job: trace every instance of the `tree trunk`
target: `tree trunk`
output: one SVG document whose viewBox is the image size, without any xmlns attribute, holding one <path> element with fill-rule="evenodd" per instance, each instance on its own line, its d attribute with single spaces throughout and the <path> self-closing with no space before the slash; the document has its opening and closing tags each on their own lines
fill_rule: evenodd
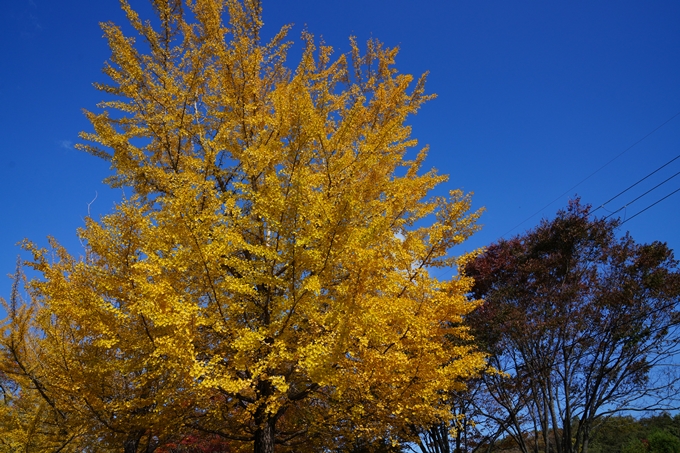
<svg viewBox="0 0 680 453">
<path fill-rule="evenodd" d="M 589 436 L 590 436 L 588 427 L 586 429 L 583 438 L 581 452 L 584 453 L 588 453 L 589 441 Z"/>
<path fill-rule="evenodd" d="M 138 445 L 146 430 L 139 430 L 134 432 L 130 432 L 127 437 L 123 444 L 124 448 L 124 453 L 137 453 Z"/>
<path fill-rule="evenodd" d="M 265 404 L 261 404 L 256 410 L 254 416 L 257 429 L 255 433 L 254 448 L 254 453 L 274 453 L 275 431 L 276 418 L 267 412 Z M 272 395 L 273 391 L 270 381 L 262 380 L 256 386 L 258 397 L 261 401 L 266 401 L 268 397 Z"/>
<path fill-rule="evenodd" d="M 254 449 L 254 453 L 274 453 L 275 427 L 274 429 L 275 422 L 273 419 L 269 419 L 261 423 L 255 434 Z"/>
</svg>

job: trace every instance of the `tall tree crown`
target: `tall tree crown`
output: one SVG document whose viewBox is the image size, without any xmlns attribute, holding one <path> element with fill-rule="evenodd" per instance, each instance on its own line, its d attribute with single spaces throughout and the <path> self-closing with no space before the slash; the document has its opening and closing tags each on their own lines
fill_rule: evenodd
<svg viewBox="0 0 680 453">
<path fill-rule="evenodd" d="M 433 171 L 421 172 L 426 148 L 407 161 L 407 152 L 417 144 L 405 120 L 432 96 L 425 94 L 424 79 L 398 73 L 393 65 L 397 51 L 371 40 L 363 54 L 353 38 L 349 54 L 334 58 L 332 49 L 303 32 L 304 52 L 295 69 L 286 67 L 288 26 L 262 44 L 260 2 L 247 0 L 153 1 L 158 26 L 142 20 L 125 0 L 121 4 L 138 37 L 130 39 L 116 24 L 102 24 L 113 54 L 104 69 L 112 82 L 96 86 L 108 96 L 98 113 L 86 112 L 95 131 L 82 134 L 82 149 L 111 162 L 110 185 L 132 188 L 132 196 L 99 221 L 89 219 L 80 232 L 87 256 L 76 260 L 54 242 L 57 259 L 50 261 L 48 252 L 28 243 L 45 280 L 33 284 L 39 330 L 45 332 L 43 380 L 83 426 L 96 426 L 114 442 L 125 442 L 125 451 L 137 451 L 143 440 L 159 442 L 181 428 L 213 433 L 259 452 L 271 452 L 275 443 L 294 450 L 299 442 L 320 446 L 398 434 L 415 422 L 449 417 L 440 395 L 480 371 L 485 358 L 471 344 L 461 318 L 477 304 L 466 297 L 472 282 L 462 274 L 444 282 L 430 275 L 430 269 L 458 265 L 448 252 L 474 232 L 479 213 L 469 213 L 471 198 L 456 190 L 447 197 L 429 197 L 430 191 L 447 179 Z"/>
</svg>

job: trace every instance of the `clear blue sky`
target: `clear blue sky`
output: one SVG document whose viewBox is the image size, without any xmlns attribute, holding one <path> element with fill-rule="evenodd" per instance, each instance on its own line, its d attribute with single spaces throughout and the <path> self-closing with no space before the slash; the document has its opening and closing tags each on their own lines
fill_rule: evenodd
<svg viewBox="0 0 680 453">
<path fill-rule="evenodd" d="M 674 119 L 577 187 L 573 187 L 680 111 L 680 1 L 600 1 L 346 0 L 340 3 L 315 0 L 264 0 L 265 34 L 272 35 L 282 24 L 295 23 L 291 36 L 297 43 L 304 27 L 342 52 L 348 51 L 348 35 L 356 35 L 360 42 L 372 37 L 402 49 L 396 64 L 400 71 L 417 75 L 430 70 L 428 89 L 439 95 L 412 119 L 415 137 L 432 148 L 427 165 L 450 175 L 448 187 L 474 191 L 476 207 L 485 206 L 484 228 L 465 248 L 481 247 L 504 235 L 520 233 L 567 204 L 568 197 L 578 192 L 584 201 L 597 206 L 680 153 L 680 116 Z M 91 129 L 80 109 L 93 109 L 102 96 L 91 86 L 94 81 L 107 81 L 100 69 L 110 53 L 97 23 L 104 21 L 125 22 L 116 0 L 17 0 L 5 3 L 0 20 L 0 37 L 3 47 L 0 62 L 0 213 L 0 274 L 12 273 L 18 252 L 17 242 L 26 236 L 44 246 L 47 234 L 54 236 L 76 255 L 82 250 L 74 232 L 89 212 L 95 217 L 109 212 L 122 193 L 105 188 L 100 181 L 109 174 L 108 164 L 72 148 L 79 131 Z M 660 240 L 679 250 L 680 191 L 624 225 L 638 241 Z M 614 210 L 680 170 L 679 159 L 606 207 Z M 680 187 L 680 175 L 625 209 L 628 217 Z M 148 14 L 148 1 L 131 0 L 132 6 Z M 8 296 L 10 280 L 0 281 L 0 295 Z"/>
</svg>

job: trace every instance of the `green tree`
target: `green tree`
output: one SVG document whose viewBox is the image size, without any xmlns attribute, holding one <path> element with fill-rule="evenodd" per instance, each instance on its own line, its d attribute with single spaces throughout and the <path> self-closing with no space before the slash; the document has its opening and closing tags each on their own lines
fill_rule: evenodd
<svg viewBox="0 0 680 453">
<path fill-rule="evenodd" d="M 620 449 L 621 453 L 648 453 L 648 445 L 638 438 L 634 438 L 625 443 L 621 450 Z"/>
<path fill-rule="evenodd" d="M 680 453 L 680 439 L 672 434 L 664 430 L 656 430 L 647 437 L 650 453 Z"/>
</svg>

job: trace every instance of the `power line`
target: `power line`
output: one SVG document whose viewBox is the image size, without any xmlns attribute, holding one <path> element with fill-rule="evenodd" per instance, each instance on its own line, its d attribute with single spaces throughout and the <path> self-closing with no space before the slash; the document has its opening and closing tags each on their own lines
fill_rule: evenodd
<svg viewBox="0 0 680 453">
<path fill-rule="evenodd" d="M 612 216 L 623 209 L 624 209 L 652 191 L 659 187 L 680 174 L 680 172 L 678 172 L 673 175 L 650 189 L 618 209 L 607 216 L 604 218 L 606 219 Z"/>
<path fill-rule="evenodd" d="M 680 155 L 678 155 L 639 180 L 622 191 L 602 204 L 594 210 L 592 211 L 593 213 L 602 208 L 609 203 L 640 183 L 659 171 L 674 161 L 680 158 Z"/>
<path fill-rule="evenodd" d="M 548 207 L 569 193 L 574 189 L 609 165 L 624 154 L 657 131 L 674 119 L 680 115 L 680 111 L 669 118 L 644 136 L 625 149 L 620 153 L 593 172 L 540 209 L 530 216 L 518 224 L 513 227 L 501 236 L 502 238 L 540 213 Z"/>
<path fill-rule="evenodd" d="M 662 198 L 653 203 L 622 222 L 621 221 L 621 225 L 625 224 L 625 223 L 654 206 L 677 192 L 680 191 L 680 188 L 679 188 Z"/>
</svg>

